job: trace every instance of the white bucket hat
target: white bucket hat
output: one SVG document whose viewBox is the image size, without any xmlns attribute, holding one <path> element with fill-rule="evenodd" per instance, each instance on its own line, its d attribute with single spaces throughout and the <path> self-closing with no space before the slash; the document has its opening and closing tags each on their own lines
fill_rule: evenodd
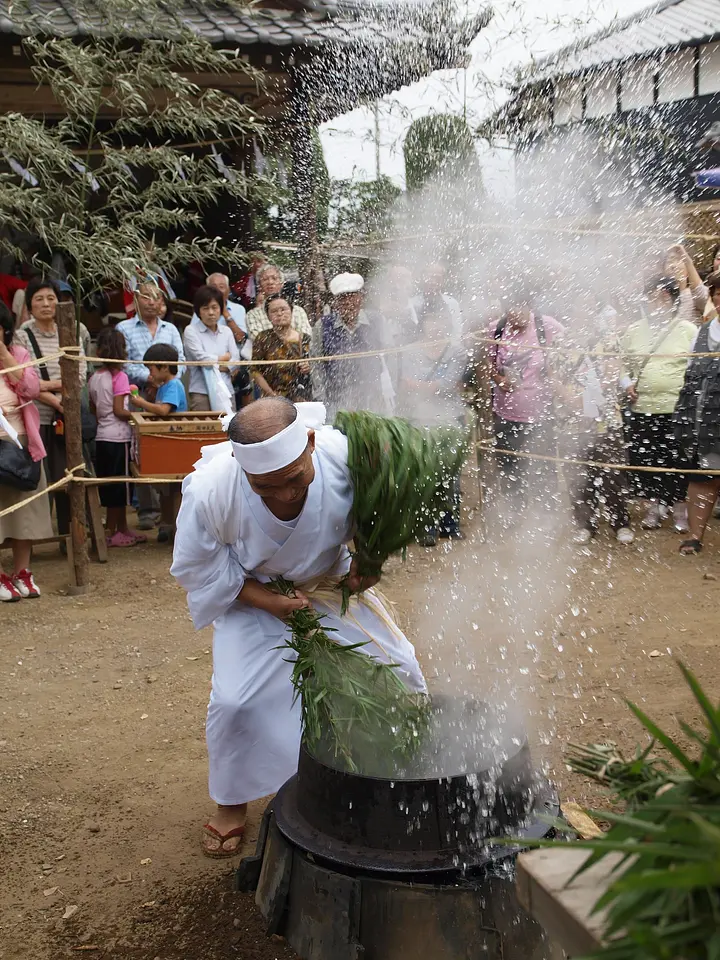
<svg viewBox="0 0 720 960">
<path fill-rule="evenodd" d="M 350 294 L 360 292 L 364 286 L 364 279 L 360 274 L 352 273 L 342 273 L 337 275 L 331 280 L 329 285 L 330 293 L 334 296 L 339 296 L 345 294 Z"/>
</svg>

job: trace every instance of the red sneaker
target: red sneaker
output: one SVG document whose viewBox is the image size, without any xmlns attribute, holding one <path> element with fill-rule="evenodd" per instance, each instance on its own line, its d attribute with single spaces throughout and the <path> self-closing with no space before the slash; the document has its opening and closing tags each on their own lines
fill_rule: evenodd
<svg viewBox="0 0 720 960">
<path fill-rule="evenodd" d="M 22 594 L 18 592 L 13 582 L 8 576 L 3 573 L 0 573 L 0 602 L 15 602 L 22 599 Z"/>
<path fill-rule="evenodd" d="M 35 582 L 31 571 L 27 569 L 23 569 L 12 577 L 12 582 L 16 590 L 22 598 L 35 598 L 40 597 L 41 593 Z"/>
</svg>

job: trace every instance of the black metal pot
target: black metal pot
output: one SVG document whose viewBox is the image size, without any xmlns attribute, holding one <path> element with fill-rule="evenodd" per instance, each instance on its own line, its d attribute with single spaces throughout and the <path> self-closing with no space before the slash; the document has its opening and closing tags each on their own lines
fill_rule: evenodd
<svg viewBox="0 0 720 960">
<path fill-rule="evenodd" d="M 558 798 L 547 782 L 534 771 L 525 732 L 515 723 L 495 735 L 492 751 L 485 744 L 452 759 L 463 771 L 448 769 L 444 775 L 422 776 L 410 772 L 401 779 L 365 776 L 336 769 L 302 749 L 297 774 L 280 789 L 273 806 L 279 830 L 292 843 L 326 862 L 354 870 L 369 870 L 392 874 L 465 873 L 509 856 L 509 847 L 488 846 L 488 839 L 499 836 L 540 837 L 548 832 L 547 823 L 538 819 L 541 814 L 558 815 Z M 478 717 L 488 706 L 472 700 L 469 714 L 480 730 L 487 731 L 487 715 L 480 724 Z M 442 765 L 443 743 L 438 739 L 436 755 L 430 757 L 429 767 Z M 473 742 L 473 727 L 468 727 L 468 742 Z"/>
</svg>

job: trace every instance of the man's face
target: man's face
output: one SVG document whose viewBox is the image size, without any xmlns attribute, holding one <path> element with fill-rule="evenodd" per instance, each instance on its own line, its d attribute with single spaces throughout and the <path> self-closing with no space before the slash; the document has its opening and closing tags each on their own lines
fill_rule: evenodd
<svg viewBox="0 0 720 960">
<path fill-rule="evenodd" d="M 363 303 L 363 294 L 359 290 L 358 292 L 341 294 L 335 298 L 336 309 L 345 322 L 354 322 L 357 318 Z"/>
<path fill-rule="evenodd" d="M 225 275 L 219 274 L 214 274 L 207 278 L 208 285 L 212 286 L 222 294 L 224 299 L 227 299 L 230 291 L 229 283 Z"/>
<path fill-rule="evenodd" d="M 163 305 L 163 297 L 159 288 L 151 284 L 141 284 L 138 289 L 137 296 L 137 304 L 140 317 L 147 322 L 151 322 L 158 319 Z"/>
<path fill-rule="evenodd" d="M 280 273 L 276 270 L 268 270 L 262 274 L 260 283 L 261 291 L 267 296 L 281 292 L 282 284 L 282 279 Z"/>
<path fill-rule="evenodd" d="M 287 505 L 301 503 L 306 497 L 308 488 L 315 478 L 315 470 L 312 458 L 312 454 L 315 448 L 315 434 L 311 429 L 308 433 L 308 445 L 302 456 L 283 469 L 267 474 L 256 475 L 247 473 L 248 480 L 252 490 L 267 502 L 275 502 Z"/>
</svg>

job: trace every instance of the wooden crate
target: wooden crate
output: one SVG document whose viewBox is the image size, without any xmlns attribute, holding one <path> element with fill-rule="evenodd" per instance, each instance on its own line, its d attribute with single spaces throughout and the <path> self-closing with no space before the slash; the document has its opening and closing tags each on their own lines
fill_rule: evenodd
<svg viewBox="0 0 720 960">
<path fill-rule="evenodd" d="M 226 434 L 220 423 L 221 412 L 194 411 L 161 416 L 140 412 L 132 412 L 132 425 L 136 441 L 134 446 L 136 451 L 135 475 L 168 479 L 183 478 L 191 472 L 193 465 L 200 457 L 201 447 L 226 440 Z"/>
</svg>

